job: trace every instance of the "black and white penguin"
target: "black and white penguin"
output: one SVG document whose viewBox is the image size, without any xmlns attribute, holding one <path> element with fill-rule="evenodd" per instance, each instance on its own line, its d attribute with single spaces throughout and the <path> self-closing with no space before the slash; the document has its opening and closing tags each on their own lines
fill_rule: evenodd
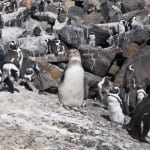
<svg viewBox="0 0 150 150">
<path fill-rule="evenodd" d="M 19 69 L 15 64 L 11 63 L 7 63 L 3 64 L 3 65 L 1 69 L 2 70 L 1 73 L 1 82 L 4 82 L 8 87 L 11 93 L 14 93 L 15 88 L 14 90 L 14 84 L 13 86 L 14 82 L 14 81 L 18 81 L 20 75 L 20 71 Z"/>
<path fill-rule="evenodd" d="M 68 24 L 68 20 L 65 9 L 63 7 L 59 7 L 58 10 L 58 15 L 56 21 L 55 19 L 55 24 L 53 25 L 53 29 L 57 31 L 58 30 L 62 29 L 64 27 Z"/>
<path fill-rule="evenodd" d="M 125 20 L 121 20 L 118 24 L 118 31 L 119 35 L 125 33 L 126 31 L 126 21 Z"/>
<path fill-rule="evenodd" d="M 58 55 L 57 48 L 56 44 L 54 40 L 47 39 L 45 40 L 46 42 L 48 47 L 48 51 L 47 54 L 54 54 L 56 57 Z"/>
<path fill-rule="evenodd" d="M 143 23 L 136 17 L 133 17 L 131 21 L 132 29 L 144 29 Z"/>
<path fill-rule="evenodd" d="M 0 40 L 2 37 L 2 30 L 4 26 L 4 21 L 2 15 L 0 13 Z"/>
<path fill-rule="evenodd" d="M 132 137 L 137 139 L 143 142 L 148 142 L 146 138 L 148 135 L 150 131 L 150 108 L 149 110 L 150 106 L 150 93 L 149 93 L 147 98 L 142 101 L 142 102 L 138 104 L 134 110 L 132 117 L 129 123 L 130 124 L 125 125 L 125 127 L 129 133 Z"/>
<path fill-rule="evenodd" d="M 125 115 L 123 113 L 122 107 L 123 103 L 122 105 L 122 100 L 119 95 L 120 94 L 120 90 L 119 87 L 115 87 L 111 90 L 110 91 L 107 97 L 108 107 L 109 114 L 110 120 L 116 123 L 123 124 L 124 124 Z"/>
<path fill-rule="evenodd" d="M 137 100 L 137 104 L 138 104 L 143 101 L 144 98 L 147 97 L 147 94 L 144 87 L 141 85 L 143 84 L 139 84 L 137 87 L 136 96 Z"/>
<path fill-rule="evenodd" d="M 94 5 L 90 4 L 87 6 L 87 11 L 86 9 L 87 13 L 88 14 L 89 14 L 96 10 L 96 7 Z"/>
<path fill-rule="evenodd" d="M 63 73 L 61 82 L 60 83 L 58 89 L 58 93 L 60 104 L 61 102 L 64 106 L 73 107 L 79 107 L 83 105 L 84 99 L 84 70 L 81 63 L 81 57 L 79 51 L 76 49 L 71 49 L 69 53 L 69 62 L 66 68 Z"/>
<path fill-rule="evenodd" d="M 55 42 L 56 46 L 57 50 L 56 48 L 57 54 L 58 55 L 65 55 L 66 54 L 65 50 L 65 46 L 63 44 L 60 39 L 56 39 Z"/>
<path fill-rule="evenodd" d="M 5 57 L 4 58 L 4 62 L 9 62 L 15 64 L 20 70 L 22 65 L 23 59 L 23 54 L 21 49 L 17 44 L 15 41 L 11 41 L 9 44 L 10 50 L 9 49 Z"/>
<path fill-rule="evenodd" d="M 4 11 L 7 13 L 13 12 L 17 10 L 18 9 L 17 2 L 16 0 L 8 0 L 4 2 Z"/>
<path fill-rule="evenodd" d="M 40 12 L 44 12 L 45 10 L 45 1 L 43 0 L 41 0 L 38 7 L 39 11 Z"/>
<path fill-rule="evenodd" d="M 89 43 L 88 44 L 94 47 L 96 46 L 96 38 L 94 33 L 92 31 L 89 36 Z"/>
</svg>

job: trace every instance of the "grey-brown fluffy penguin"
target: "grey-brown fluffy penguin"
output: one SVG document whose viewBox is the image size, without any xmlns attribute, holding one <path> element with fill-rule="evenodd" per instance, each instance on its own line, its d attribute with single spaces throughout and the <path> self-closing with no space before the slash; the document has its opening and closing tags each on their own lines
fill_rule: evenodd
<svg viewBox="0 0 150 150">
<path fill-rule="evenodd" d="M 79 107 L 83 105 L 84 99 L 84 70 L 81 63 L 81 57 L 79 51 L 76 49 L 71 49 L 69 53 L 69 62 L 66 68 L 63 73 L 62 78 L 62 79 L 58 88 L 58 93 L 60 104 L 61 102 L 64 106 L 75 107 Z"/>
</svg>

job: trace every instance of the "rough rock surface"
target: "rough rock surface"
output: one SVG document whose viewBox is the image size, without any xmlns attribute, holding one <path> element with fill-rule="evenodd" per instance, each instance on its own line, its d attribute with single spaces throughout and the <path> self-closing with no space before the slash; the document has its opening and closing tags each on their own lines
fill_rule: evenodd
<svg viewBox="0 0 150 150">
<path fill-rule="evenodd" d="M 93 47 L 89 45 L 81 45 L 79 48 L 79 49 L 81 53 L 83 65 L 86 70 L 100 76 L 102 76 L 106 75 L 107 72 L 109 68 L 110 64 L 114 58 L 116 54 L 115 50 L 112 48 L 106 48 L 104 49 L 100 47 Z"/>
<path fill-rule="evenodd" d="M 58 103 L 58 99 L 56 95 L 37 95 L 37 93 L 32 93 L 28 91 L 21 87 L 17 87 L 20 91 L 20 93 L 11 94 L 6 91 L 2 91 L 0 94 L 1 109 L 0 112 L 0 144 L 1 142 L 0 149 L 5 149 L 9 150 L 16 149 L 27 149 L 25 150 L 34 149 L 43 149 L 56 150 L 60 149 L 63 150 L 65 149 L 70 150 L 74 149 L 75 150 L 103 150 L 107 149 L 112 150 L 127 150 L 125 149 L 136 150 L 138 149 L 143 150 L 150 150 L 150 145 L 142 143 L 140 143 L 136 140 L 131 138 L 125 130 L 119 125 L 114 124 L 107 120 L 108 113 L 104 108 L 96 106 L 97 105 L 90 100 L 88 100 L 87 107 L 83 108 L 80 112 L 72 110 L 66 110 Z"/>
</svg>

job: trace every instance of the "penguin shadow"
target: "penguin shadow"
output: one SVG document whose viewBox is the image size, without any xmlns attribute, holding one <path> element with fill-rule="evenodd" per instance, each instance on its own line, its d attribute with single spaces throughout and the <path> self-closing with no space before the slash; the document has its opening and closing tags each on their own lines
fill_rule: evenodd
<svg viewBox="0 0 150 150">
<path fill-rule="evenodd" d="M 103 115 L 102 113 L 101 117 L 102 117 L 106 120 L 110 122 L 111 121 L 109 117 L 109 115 Z"/>
<path fill-rule="evenodd" d="M 0 92 L 5 91 L 12 93 L 14 93 L 16 91 L 17 93 L 21 92 L 16 88 L 15 87 L 13 92 L 7 87 L 1 87 L 0 90 Z"/>
</svg>

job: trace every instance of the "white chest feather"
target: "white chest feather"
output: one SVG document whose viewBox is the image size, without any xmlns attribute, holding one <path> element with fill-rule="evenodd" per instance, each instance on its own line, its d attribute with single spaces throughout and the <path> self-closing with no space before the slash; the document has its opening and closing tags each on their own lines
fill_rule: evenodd
<svg viewBox="0 0 150 150">
<path fill-rule="evenodd" d="M 124 121 L 124 115 L 122 111 L 122 109 L 119 102 L 118 102 L 117 98 L 119 98 L 118 94 L 117 96 L 116 94 L 115 97 L 114 97 L 110 95 L 110 97 L 109 95 L 107 99 L 108 103 L 108 108 L 110 120 L 117 123 L 121 123 L 121 125 Z"/>
<path fill-rule="evenodd" d="M 66 70 L 64 80 L 62 84 L 60 85 L 59 90 L 62 99 L 61 100 L 65 105 L 74 106 L 81 106 L 83 102 L 84 96 L 84 72 L 83 68 L 79 65 L 74 65 L 70 67 Z"/>
</svg>

